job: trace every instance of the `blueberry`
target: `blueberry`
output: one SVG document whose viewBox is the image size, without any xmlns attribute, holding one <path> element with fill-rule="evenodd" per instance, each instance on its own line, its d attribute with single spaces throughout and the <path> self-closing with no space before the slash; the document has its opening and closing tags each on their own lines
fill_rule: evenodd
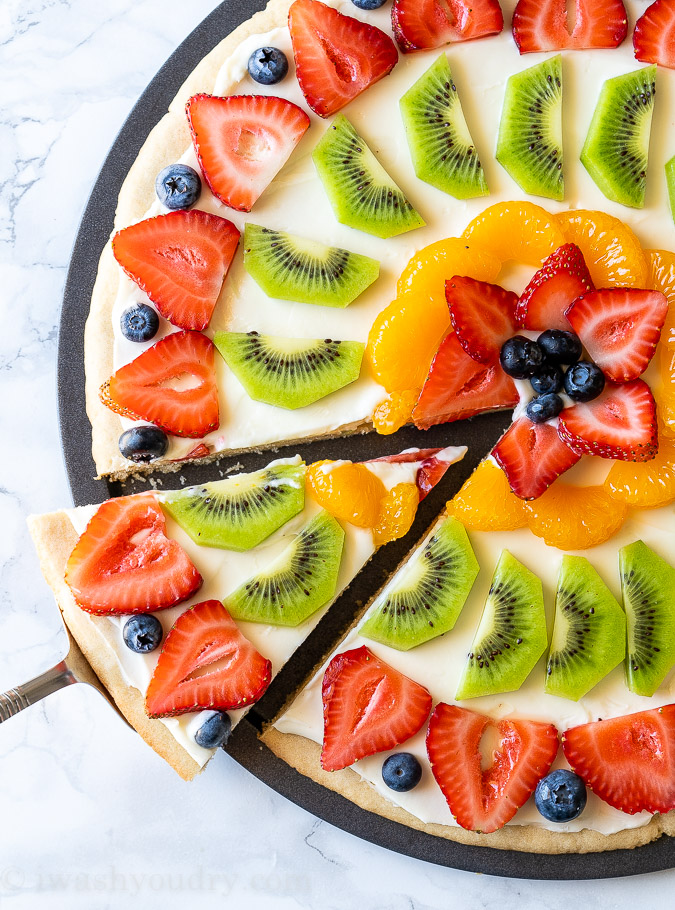
<svg viewBox="0 0 675 910">
<path fill-rule="evenodd" d="M 558 365 L 550 363 L 544 363 L 531 378 L 530 381 L 533 390 L 540 395 L 559 392 L 563 388 L 564 375 L 562 370 Z"/>
<path fill-rule="evenodd" d="M 391 789 L 398 792 L 407 792 L 415 787 L 420 781 L 422 774 L 422 768 L 417 758 L 412 753 L 403 752 L 390 755 L 384 762 L 382 768 L 382 776 L 385 784 Z"/>
<path fill-rule="evenodd" d="M 168 449 L 168 439 L 163 430 L 153 425 L 144 425 L 133 427 L 122 433 L 119 439 L 119 449 L 124 458 L 139 463 L 147 463 L 165 455 Z"/>
<path fill-rule="evenodd" d="M 199 175 L 194 169 L 187 165 L 176 163 L 166 166 L 158 175 L 155 182 L 155 190 L 160 203 L 170 210 L 188 209 L 196 203 L 201 193 L 201 180 Z"/>
<path fill-rule="evenodd" d="M 352 0 L 353 5 L 360 9 L 365 10 L 372 10 L 380 8 L 384 4 L 385 0 Z"/>
<path fill-rule="evenodd" d="M 163 628 L 157 617 L 151 614 L 140 614 L 129 617 L 123 628 L 123 638 L 126 645 L 129 649 L 137 653 L 147 653 L 156 649 L 162 641 L 163 633 Z"/>
<path fill-rule="evenodd" d="M 223 745 L 228 741 L 231 731 L 231 721 L 229 715 L 225 712 L 214 712 L 209 715 L 196 732 L 194 737 L 196 743 L 204 748 L 210 749 L 217 748 Z"/>
<path fill-rule="evenodd" d="M 270 85 L 280 82 L 288 73 L 288 61 L 285 54 L 279 49 L 274 47 L 262 47 L 254 51 L 248 59 L 248 72 L 252 79 L 259 84 Z"/>
<path fill-rule="evenodd" d="M 569 397 L 575 401 L 588 402 L 598 397 L 604 389 L 605 383 L 605 376 L 597 365 L 588 361 L 580 361 L 568 369 L 565 375 L 564 388 Z"/>
<path fill-rule="evenodd" d="M 535 423 L 544 423 L 558 416 L 563 408 L 564 403 L 560 396 L 554 393 L 547 393 L 535 398 L 530 401 L 526 407 L 525 413 L 530 420 Z"/>
<path fill-rule="evenodd" d="M 558 822 L 568 822 L 578 817 L 585 807 L 587 800 L 586 788 L 582 779 L 572 771 L 565 769 L 559 769 L 551 772 L 538 783 L 535 790 L 535 804 L 541 815 L 549 821 Z"/>
<path fill-rule="evenodd" d="M 544 351 L 547 359 L 550 363 L 569 365 L 576 363 L 582 355 L 582 347 L 580 339 L 573 332 L 556 329 L 549 329 L 538 336 L 537 342 Z"/>
<path fill-rule="evenodd" d="M 519 379 L 527 379 L 536 373 L 544 360 L 544 353 L 537 343 L 521 335 L 516 335 L 504 342 L 500 352 L 500 363 L 507 375 Z"/>
<path fill-rule="evenodd" d="M 155 336 L 159 328 L 159 318 L 157 312 L 150 306 L 146 304 L 138 304 L 127 308 L 123 312 L 120 319 L 121 330 L 124 337 L 133 342 L 147 342 Z"/>
</svg>

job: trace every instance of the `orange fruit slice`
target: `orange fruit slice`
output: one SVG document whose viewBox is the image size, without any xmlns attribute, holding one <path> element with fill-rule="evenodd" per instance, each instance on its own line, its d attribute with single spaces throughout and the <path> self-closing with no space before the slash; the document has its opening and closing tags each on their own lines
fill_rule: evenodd
<svg viewBox="0 0 675 910">
<path fill-rule="evenodd" d="M 373 413 L 373 426 L 380 435 L 389 435 L 395 432 L 407 423 L 412 421 L 412 411 L 420 395 L 420 389 L 392 392 L 388 397 L 378 404 Z"/>
<path fill-rule="evenodd" d="M 649 271 L 647 288 L 659 290 L 667 297 L 669 305 L 669 311 L 664 324 L 660 340 L 671 346 L 675 346 L 675 253 L 663 250 L 645 250 L 644 252 Z"/>
<path fill-rule="evenodd" d="M 639 508 L 655 508 L 675 501 L 675 441 L 662 436 L 659 441 L 659 450 L 655 458 L 647 462 L 615 462 L 609 472 L 604 485 L 605 489 L 612 498 Z"/>
<path fill-rule="evenodd" d="M 313 496 L 320 505 L 335 517 L 364 528 L 373 528 L 379 520 L 381 504 L 387 493 L 385 486 L 379 478 L 364 465 L 359 463 L 322 461 L 310 465 L 307 470 L 306 481 Z"/>
<path fill-rule="evenodd" d="M 614 498 L 601 486 L 576 486 L 556 481 L 537 499 L 523 503 L 528 516 L 527 524 L 533 534 L 541 538 L 549 545 L 564 550 L 585 549 L 605 542 L 621 527 L 628 511 L 628 505 Z"/>
<path fill-rule="evenodd" d="M 381 504 L 379 518 L 373 529 L 373 537 L 376 547 L 402 537 L 407 533 L 413 523 L 419 503 L 419 492 L 415 484 L 407 483 L 400 483 L 387 492 Z"/>
<path fill-rule="evenodd" d="M 539 267 L 545 258 L 565 243 L 563 233 L 554 216 L 541 207 L 530 202 L 515 201 L 499 203 L 489 207 L 470 222 L 462 236 L 487 250 L 503 263 L 511 260 Z"/>
<path fill-rule="evenodd" d="M 648 270 L 647 261 L 637 238 L 631 229 L 620 220 L 600 211 L 578 210 L 560 213 L 554 216 L 564 235 L 565 242 L 574 242 L 581 250 L 595 286 L 599 288 L 611 286 L 647 288 Z"/>
<path fill-rule="evenodd" d="M 522 500 L 512 492 L 504 472 L 490 460 L 482 461 L 454 497 L 447 504 L 448 513 L 458 519 L 467 529 L 485 531 L 501 531 L 518 529 L 527 526 L 527 514 L 524 509 Z"/>
</svg>

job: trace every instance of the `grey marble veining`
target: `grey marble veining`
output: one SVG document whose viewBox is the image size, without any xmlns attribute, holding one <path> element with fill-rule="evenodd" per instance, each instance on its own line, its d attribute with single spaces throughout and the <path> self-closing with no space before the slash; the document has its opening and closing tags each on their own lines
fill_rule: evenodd
<svg viewBox="0 0 675 910">
<path fill-rule="evenodd" d="M 221 752 L 201 778 L 186 786 L 88 689 L 72 687 L 0 727 L 0 908 L 83 908 L 93 910 L 126 906 L 132 897 L 144 908 L 205 905 L 250 908 L 367 908 L 371 910 L 425 910 L 429 908 L 563 910 L 573 905 L 604 910 L 634 906 L 647 897 L 652 905 L 672 903 L 675 871 L 622 881 L 556 884 L 497 879 L 447 870 L 390 853 L 332 828 L 277 796 Z M 181 39 L 210 11 L 213 0 L 0 0 L 0 501 L 0 688 L 4 689 L 49 667 L 67 647 L 52 599 L 42 579 L 24 524 L 25 515 L 69 504 L 70 498 L 61 459 L 55 403 L 55 354 L 60 301 L 70 249 L 87 195 L 110 143 L 138 94 Z"/>
</svg>

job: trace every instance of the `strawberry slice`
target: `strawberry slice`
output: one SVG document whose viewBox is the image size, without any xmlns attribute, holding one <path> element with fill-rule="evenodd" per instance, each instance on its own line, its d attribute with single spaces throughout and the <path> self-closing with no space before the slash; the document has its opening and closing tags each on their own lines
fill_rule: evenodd
<svg viewBox="0 0 675 910">
<path fill-rule="evenodd" d="M 455 276 L 445 282 L 446 299 L 449 307 L 452 325 L 463 348 L 475 360 L 481 363 L 497 363 L 502 344 L 516 333 L 516 323 L 515 312 L 518 299 L 516 294 L 497 285 L 467 277 Z"/>
<path fill-rule="evenodd" d="M 675 4 L 670 0 L 655 0 L 645 11 L 636 23 L 633 36 L 633 42 L 636 60 L 648 63 L 654 63 L 667 68 L 675 68 Z"/>
<path fill-rule="evenodd" d="M 129 363 L 118 369 L 102 388 L 100 395 L 104 404 L 124 416 L 152 422 L 173 435 L 194 438 L 202 436 L 219 426 L 219 409 L 214 358 L 214 344 L 201 333 L 180 331 L 166 336 Z M 187 376 L 194 380 L 181 389 Z M 174 389 L 168 384 L 174 380 L 179 387 Z"/>
<path fill-rule="evenodd" d="M 581 457 L 562 442 L 555 427 L 548 423 L 535 424 L 524 416 L 516 420 L 503 435 L 492 451 L 493 456 L 506 475 L 512 491 L 521 499 L 530 500 L 539 498 L 555 479 L 574 465 Z"/>
<path fill-rule="evenodd" d="M 394 0 L 391 14 L 394 37 L 404 54 L 416 50 L 437 48 L 449 43 L 484 37 L 501 32 L 504 22 L 501 8 L 497 0 Z"/>
<path fill-rule="evenodd" d="M 153 493 L 143 493 L 109 500 L 100 505 L 73 549 L 66 566 L 65 579 L 80 607 L 89 613 L 102 614 L 142 613 L 170 607 L 190 597 L 202 585 L 202 578 L 179 543 L 166 537 L 164 516 Z"/>
<path fill-rule="evenodd" d="M 227 206 L 240 211 L 248 212 L 288 159 L 309 126 L 309 117 L 300 107 L 285 99 L 264 95 L 235 95 L 224 97 L 199 94 L 188 99 L 186 110 L 196 154 L 205 179 L 212 193 Z"/>
<path fill-rule="evenodd" d="M 427 750 L 433 774 L 455 819 L 462 828 L 489 834 L 504 826 L 533 793 L 539 780 L 547 774 L 557 753 L 559 745 L 557 729 L 551 724 L 519 719 L 492 720 L 487 716 L 453 705 L 438 703 L 431 717 L 426 739 Z M 499 740 L 491 765 L 483 770 L 480 742 L 488 727 L 495 729 Z"/>
<path fill-rule="evenodd" d="M 668 300 L 661 291 L 613 287 L 590 292 L 576 300 L 566 311 L 566 317 L 592 358 L 610 380 L 621 383 L 637 379 L 647 367 L 655 351 L 668 310 Z"/>
<path fill-rule="evenodd" d="M 180 210 L 141 221 L 118 232 L 112 240 L 113 255 L 126 273 L 148 296 L 162 315 L 176 326 L 185 329 L 202 330 L 208 326 L 225 278 L 235 253 L 240 235 L 236 227 L 228 220 L 196 209 L 188 211 Z"/>
<path fill-rule="evenodd" d="M 416 476 L 416 484 L 418 488 L 420 503 L 443 477 L 452 463 L 456 460 L 456 450 L 453 446 L 448 449 L 431 448 L 427 449 L 414 449 L 406 450 L 395 455 L 385 456 L 369 460 L 374 462 L 407 463 L 419 462 L 419 467 Z M 446 452 L 449 457 L 445 457 Z"/>
<path fill-rule="evenodd" d="M 561 438 L 571 450 L 580 454 L 597 455 L 604 458 L 640 462 L 653 459 L 658 451 L 658 437 L 655 404 L 650 388 L 644 381 L 637 379 L 629 383 L 617 384 L 607 383 L 603 392 L 598 398 L 586 403 L 577 402 L 574 406 L 563 410 L 559 418 L 558 431 Z"/>
<path fill-rule="evenodd" d="M 574 0 L 574 27 L 569 29 L 566 0 L 519 0 L 514 11 L 512 26 L 515 41 L 521 54 L 533 52 L 573 49 L 612 48 L 622 43 L 627 33 L 627 14 L 622 0 Z"/>
<path fill-rule="evenodd" d="M 515 407 L 519 399 L 515 383 L 501 368 L 498 363 L 486 365 L 477 362 L 466 353 L 456 334 L 451 333 L 446 336 L 433 360 L 429 373 L 413 413 L 413 419 L 417 428 L 426 429 L 436 424 L 467 418 L 482 412 L 503 408 Z"/>
<path fill-rule="evenodd" d="M 547 258 L 541 268 L 536 272 L 519 299 L 516 309 L 517 324 L 530 330 L 541 331 L 552 329 L 570 331 L 570 325 L 565 315 L 565 311 L 574 300 L 594 288 L 591 277 L 579 247 L 572 243 L 563 245 Z"/>
<path fill-rule="evenodd" d="M 641 811 L 666 813 L 675 808 L 675 703 L 663 707 L 605 720 L 588 723 L 567 730 L 563 735 L 563 749 L 566 758 L 572 768 L 595 794 L 610 805 L 631 815 Z"/>
<path fill-rule="evenodd" d="M 325 672 L 322 685 L 322 696 L 324 716 L 324 732 L 321 765 L 325 771 L 339 770 L 366 756 L 391 749 L 404 742 L 420 730 L 429 715 L 432 703 L 428 690 L 374 656 L 366 646 L 337 654 L 330 662 Z"/>
<path fill-rule="evenodd" d="M 196 605 L 181 614 L 167 635 L 146 693 L 146 712 L 151 717 L 167 717 L 205 709 L 229 710 L 251 705 L 263 695 L 271 680 L 272 666 L 241 633 L 223 604 L 217 600 L 207 600 Z"/>
<path fill-rule="evenodd" d="M 288 19 L 298 81 L 309 107 L 321 117 L 327 117 L 338 111 L 367 88 L 388 74 L 398 61 L 398 53 L 392 39 L 379 29 L 315 0 L 296 0 L 290 7 Z"/>
</svg>

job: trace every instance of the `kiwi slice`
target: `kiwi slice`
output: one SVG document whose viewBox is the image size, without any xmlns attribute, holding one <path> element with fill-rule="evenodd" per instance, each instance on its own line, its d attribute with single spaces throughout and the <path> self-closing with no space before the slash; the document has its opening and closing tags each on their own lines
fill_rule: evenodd
<svg viewBox="0 0 675 910">
<path fill-rule="evenodd" d="M 365 346 L 360 342 L 289 338 L 263 335 L 253 331 L 248 333 L 216 332 L 214 343 L 225 360 L 252 399 L 287 409 L 295 409 L 307 406 L 358 379 Z"/>
<path fill-rule="evenodd" d="M 366 256 L 253 224 L 247 222 L 244 233 L 244 264 L 249 273 L 269 297 L 335 307 L 345 307 L 357 298 L 379 275 L 380 262 Z"/>
<path fill-rule="evenodd" d="M 425 223 L 401 190 L 377 160 L 371 150 L 346 118 L 340 114 L 330 125 L 314 150 L 313 159 L 324 188 L 338 220 L 346 225 L 383 238 L 387 238 L 421 227 Z"/>
<path fill-rule="evenodd" d="M 239 551 L 248 550 L 256 546 L 303 509 L 305 487 L 304 482 L 305 464 L 277 464 L 257 472 L 247 473 L 165 494 L 160 494 L 160 501 L 163 508 L 195 542 L 201 545 Z"/>
<path fill-rule="evenodd" d="M 496 158 L 510 175 L 526 193 L 558 200 L 564 199 L 562 123 L 562 68 L 560 54 L 512 76 L 507 83 L 497 142 Z"/>
<path fill-rule="evenodd" d="M 546 619 L 541 581 L 508 551 L 503 549 L 497 565 L 483 611 L 456 694 L 458 700 L 516 690 L 520 687 L 545 651 L 547 644 Z"/>
<path fill-rule="evenodd" d="M 460 200 L 487 195 L 489 191 L 482 166 L 464 116 L 460 100 L 447 57 L 443 53 L 401 98 L 400 107 L 415 172 L 420 179 Z"/>
<path fill-rule="evenodd" d="M 595 569 L 584 557 L 564 555 L 557 586 L 553 634 L 547 662 L 545 692 L 576 701 L 589 691 L 623 660 L 625 655 L 626 621 L 624 612 Z"/>
<path fill-rule="evenodd" d="M 608 80 L 604 83 L 580 157 L 581 161 L 596 184 L 607 198 L 624 205 L 639 208 L 644 206 L 650 134 L 655 92 L 656 66 L 650 66 Z"/>
<path fill-rule="evenodd" d="M 666 181 L 671 215 L 675 223 L 675 155 L 665 164 Z"/>
<path fill-rule="evenodd" d="M 629 689 L 639 695 L 652 696 L 659 687 L 667 674 L 675 664 L 675 569 L 646 545 L 643 541 L 639 540 L 620 549 L 619 556 L 623 598 L 627 622 L 626 680 Z"/>
<path fill-rule="evenodd" d="M 445 633 L 453 628 L 479 571 L 478 565 L 463 525 L 456 518 L 448 518 L 435 528 L 431 535 L 404 566 L 398 571 L 372 604 L 359 631 L 362 636 L 400 650 L 407 650 Z"/>
<path fill-rule="evenodd" d="M 334 597 L 336 590 L 345 534 L 341 526 L 333 516 L 322 510 L 305 525 L 289 545 L 265 571 L 250 578 L 223 601 L 234 619 L 286 626 L 297 626 Z"/>
</svg>

